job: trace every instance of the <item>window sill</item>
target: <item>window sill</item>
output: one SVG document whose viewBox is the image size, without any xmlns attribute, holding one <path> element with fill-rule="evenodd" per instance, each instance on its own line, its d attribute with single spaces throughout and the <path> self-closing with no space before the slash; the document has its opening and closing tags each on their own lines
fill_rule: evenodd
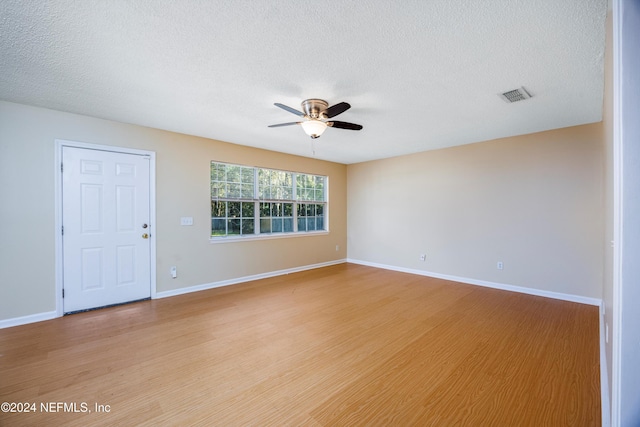
<svg viewBox="0 0 640 427">
<path fill-rule="evenodd" d="M 294 233 L 286 233 L 268 234 L 241 236 L 214 237 L 210 237 L 210 243 L 214 244 L 236 242 L 251 241 L 275 239 L 292 238 L 316 236 L 324 235 L 328 235 L 330 231 L 326 231 L 321 231 L 300 232 Z"/>
</svg>

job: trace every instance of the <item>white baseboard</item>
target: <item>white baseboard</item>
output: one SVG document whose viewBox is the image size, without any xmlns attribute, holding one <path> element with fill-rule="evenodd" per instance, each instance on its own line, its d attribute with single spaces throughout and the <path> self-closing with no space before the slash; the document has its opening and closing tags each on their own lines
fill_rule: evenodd
<svg viewBox="0 0 640 427">
<path fill-rule="evenodd" d="M 215 282 L 175 289 L 166 291 L 156 292 L 155 299 L 164 298 L 194 292 L 221 287 L 262 279 L 283 275 L 309 270 L 334 265 L 341 264 L 347 262 L 346 258 L 338 260 L 287 269 L 264 273 L 236 278 Z"/>
<path fill-rule="evenodd" d="M 53 319 L 59 316 L 56 311 L 52 311 L 25 316 L 0 320 L 0 329 L 11 327 Z"/>
<path fill-rule="evenodd" d="M 530 288 L 506 284 L 468 278 L 437 273 L 420 270 L 394 266 L 353 259 L 347 259 L 347 262 L 357 264 L 379 268 L 441 279 L 451 281 L 515 292 L 574 302 L 591 305 L 601 306 L 602 300 L 600 299 L 561 293 Z"/>
</svg>

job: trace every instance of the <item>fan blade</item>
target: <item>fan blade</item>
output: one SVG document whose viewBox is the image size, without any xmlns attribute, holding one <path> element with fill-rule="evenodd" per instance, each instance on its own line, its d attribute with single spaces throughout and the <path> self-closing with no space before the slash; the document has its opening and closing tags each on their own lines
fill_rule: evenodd
<svg viewBox="0 0 640 427">
<path fill-rule="evenodd" d="M 283 123 L 271 125 L 267 126 L 272 128 L 275 127 L 279 127 L 295 125 L 302 123 L 300 122 L 290 122 L 286 123 Z"/>
<path fill-rule="evenodd" d="M 345 102 L 341 102 L 339 103 L 334 105 L 321 112 L 321 115 L 325 116 L 327 118 L 331 118 L 340 114 L 351 108 L 350 104 L 349 104 Z"/>
<path fill-rule="evenodd" d="M 357 124 L 339 121 L 329 121 L 328 123 L 327 121 L 327 126 L 343 129 L 356 130 L 360 130 L 364 127 L 358 124 Z"/>
<path fill-rule="evenodd" d="M 274 105 L 298 116 L 302 117 L 306 116 L 301 112 L 293 108 L 287 106 L 283 104 L 278 103 L 274 103 Z"/>
</svg>

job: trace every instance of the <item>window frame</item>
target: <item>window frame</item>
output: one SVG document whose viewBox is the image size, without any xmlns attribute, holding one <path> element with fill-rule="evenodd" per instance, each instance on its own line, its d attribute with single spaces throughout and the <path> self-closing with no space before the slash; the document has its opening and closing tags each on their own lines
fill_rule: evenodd
<svg viewBox="0 0 640 427">
<path fill-rule="evenodd" d="M 283 238 L 300 237 L 329 234 L 329 176 L 305 172 L 301 172 L 254 166 L 249 166 L 218 161 L 210 161 L 210 199 L 211 203 L 209 233 L 210 243 L 219 243 Z M 224 165 L 239 168 L 241 177 L 245 169 L 252 169 L 253 175 L 253 198 L 247 198 L 228 194 L 229 183 L 236 185 L 235 181 L 231 181 L 214 179 L 214 165 Z M 252 234 L 228 234 L 229 226 L 228 221 L 240 219 L 228 217 L 229 202 L 248 203 L 254 203 L 254 225 Z M 298 229 L 298 210 L 300 205 L 322 205 L 323 213 L 321 221 L 324 229 L 307 231 Z M 287 176 L 281 174 L 290 174 L 291 180 L 291 192 L 281 191 L 277 193 L 290 195 L 290 198 L 279 199 L 270 197 L 265 199 L 265 191 L 264 181 L 260 176 L 266 172 L 273 176 Z M 301 188 L 305 190 L 305 194 L 310 194 L 304 182 L 299 186 L 297 178 L 302 176 L 308 181 L 310 177 L 315 180 L 322 179 L 322 200 L 310 199 L 301 199 L 297 189 Z M 283 231 L 285 218 L 290 219 L 292 231 L 262 232 L 260 225 L 262 220 L 268 220 L 273 228 L 273 218 L 283 218 Z M 291 216 L 273 216 L 273 204 L 291 204 Z M 226 235 L 214 235 L 213 222 L 216 218 L 226 220 Z M 226 217 L 213 217 L 213 202 L 226 202 Z M 214 198 L 214 182 L 227 184 L 223 198 L 219 192 L 221 187 L 217 184 L 215 189 L 218 193 Z M 262 208 L 265 203 L 269 203 L 271 210 L 270 216 L 262 216 Z M 271 197 L 271 190 L 281 186 L 275 186 L 269 183 L 267 193 Z M 240 186 L 244 185 L 241 178 Z M 242 222 L 246 219 L 242 217 Z"/>
</svg>

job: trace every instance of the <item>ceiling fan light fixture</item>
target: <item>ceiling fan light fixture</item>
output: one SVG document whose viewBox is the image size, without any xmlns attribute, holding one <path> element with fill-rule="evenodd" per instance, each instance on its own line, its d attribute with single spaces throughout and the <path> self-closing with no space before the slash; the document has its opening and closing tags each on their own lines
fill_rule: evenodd
<svg viewBox="0 0 640 427">
<path fill-rule="evenodd" d="M 305 133 L 313 139 L 320 137 L 327 127 L 327 125 L 325 122 L 318 120 L 308 120 L 300 123 Z"/>
<path fill-rule="evenodd" d="M 274 105 L 288 112 L 303 118 L 303 120 L 294 122 L 281 123 L 267 126 L 271 128 L 296 125 L 301 125 L 305 133 L 313 139 L 320 137 L 328 127 L 360 131 L 363 127 L 357 124 L 340 121 L 327 121 L 351 108 L 350 104 L 343 102 L 331 106 L 324 100 L 314 98 L 305 100 L 301 104 L 303 112 L 279 103 L 274 103 Z"/>
</svg>

